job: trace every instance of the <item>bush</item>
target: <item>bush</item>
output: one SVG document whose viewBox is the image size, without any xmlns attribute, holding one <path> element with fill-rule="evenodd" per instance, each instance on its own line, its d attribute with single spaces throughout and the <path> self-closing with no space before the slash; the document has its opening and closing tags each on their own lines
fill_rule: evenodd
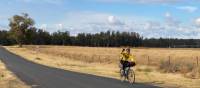
<svg viewBox="0 0 200 88">
<path fill-rule="evenodd" d="M 184 61 L 179 61 L 171 63 L 168 63 L 170 62 L 166 60 L 162 60 L 160 63 L 159 68 L 162 72 L 173 73 L 183 73 L 186 77 L 193 78 L 200 78 L 200 67 L 195 66 L 193 63 L 189 63 Z"/>
<path fill-rule="evenodd" d="M 192 70 L 196 68 L 192 63 L 182 62 L 184 61 L 176 61 L 178 62 L 168 63 L 170 62 L 166 60 L 162 60 L 160 63 L 159 68 L 161 70 L 164 72 L 168 72 L 177 73 L 175 72 L 183 73 L 187 73 L 192 71 Z"/>
<path fill-rule="evenodd" d="M 190 72 L 186 74 L 185 73 L 185 77 L 196 79 L 195 78 L 197 79 L 198 78 L 200 78 L 200 67 L 197 67 Z"/>
</svg>

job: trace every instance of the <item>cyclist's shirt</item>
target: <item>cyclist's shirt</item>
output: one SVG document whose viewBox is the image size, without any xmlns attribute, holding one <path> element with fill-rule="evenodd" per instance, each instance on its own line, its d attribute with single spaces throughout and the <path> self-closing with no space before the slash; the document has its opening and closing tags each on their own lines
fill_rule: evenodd
<svg viewBox="0 0 200 88">
<path fill-rule="evenodd" d="M 135 62 L 136 64 L 135 56 L 134 56 L 130 54 L 128 60 L 130 62 Z"/>
<path fill-rule="evenodd" d="M 136 62 L 135 58 L 136 57 L 130 54 L 124 53 L 123 52 L 124 60 L 127 61 L 132 62 Z"/>
</svg>

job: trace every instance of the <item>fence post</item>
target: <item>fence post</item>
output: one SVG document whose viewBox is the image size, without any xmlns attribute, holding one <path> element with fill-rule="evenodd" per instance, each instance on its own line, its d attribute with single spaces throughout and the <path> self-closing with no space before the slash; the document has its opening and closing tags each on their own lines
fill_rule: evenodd
<svg viewBox="0 0 200 88">
<path fill-rule="evenodd" d="M 197 65 L 197 67 L 199 63 L 198 56 L 196 57 Z"/>
<path fill-rule="evenodd" d="M 171 63 L 171 57 L 169 55 L 168 59 L 169 61 L 169 66 Z"/>
<path fill-rule="evenodd" d="M 92 57 L 91 63 L 94 62 L 95 58 L 94 54 Z"/>
<path fill-rule="evenodd" d="M 148 55 L 148 65 L 150 65 L 150 57 Z"/>
<path fill-rule="evenodd" d="M 98 60 L 100 64 L 101 62 L 101 56 L 99 54 Z"/>
<path fill-rule="evenodd" d="M 36 47 L 36 58 L 40 58 L 38 56 L 40 55 L 38 55 L 40 51 L 39 48 L 41 47 L 37 46 Z"/>
<path fill-rule="evenodd" d="M 106 62 L 110 63 L 110 56 L 108 55 L 107 59 L 104 61 L 108 61 Z"/>
</svg>

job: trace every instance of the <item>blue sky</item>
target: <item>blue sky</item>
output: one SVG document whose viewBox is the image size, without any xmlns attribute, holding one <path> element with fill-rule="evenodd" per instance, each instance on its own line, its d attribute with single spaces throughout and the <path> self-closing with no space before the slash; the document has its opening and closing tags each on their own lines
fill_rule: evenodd
<svg viewBox="0 0 200 88">
<path fill-rule="evenodd" d="M 63 31 L 65 30 L 70 31 L 71 35 L 75 35 L 80 32 L 93 33 L 110 30 L 119 31 L 134 31 L 139 33 L 145 37 L 161 37 L 184 38 L 200 38 L 200 8 L 199 3 L 200 5 L 200 0 L 0 0 L 0 29 L 9 29 L 8 24 L 9 23 L 8 19 L 16 14 L 27 13 L 36 21 L 35 27 L 41 28 L 50 32 L 58 31 L 59 30 Z"/>
</svg>

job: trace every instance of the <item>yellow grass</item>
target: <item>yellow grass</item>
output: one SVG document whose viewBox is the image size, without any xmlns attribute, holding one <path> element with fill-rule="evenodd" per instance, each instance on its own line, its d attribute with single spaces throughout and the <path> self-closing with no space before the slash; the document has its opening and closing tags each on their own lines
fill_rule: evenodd
<svg viewBox="0 0 200 88">
<path fill-rule="evenodd" d="M 110 77 L 119 79 L 118 67 L 119 55 L 121 48 L 108 48 L 86 47 L 64 46 L 25 46 L 22 48 L 17 48 L 14 46 L 10 47 L 5 47 L 10 51 L 26 58 L 31 61 L 45 65 L 58 68 L 80 72 L 84 73 L 93 74 L 97 75 L 102 76 Z M 172 57 L 171 61 L 175 60 L 178 61 L 183 61 L 181 60 L 191 63 L 195 63 L 195 59 L 196 55 L 200 55 L 200 52 L 196 49 L 166 49 L 146 48 L 140 48 L 135 49 L 132 49 L 132 53 L 136 56 L 138 65 L 135 69 L 136 71 L 136 77 L 137 82 L 148 83 L 153 83 L 153 84 L 165 87 L 174 86 L 184 88 L 199 88 L 200 86 L 200 80 L 198 79 L 191 79 L 183 77 L 181 74 L 163 73 L 157 71 L 157 69 L 160 63 L 160 60 L 165 60 L 170 56 Z M 150 66 L 145 66 L 148 62 L 147 57 L 149 56 L 150 58 Z"/>
<path fill-rule="evenodd" d="M 119 55 L 120 50 L 121 52 L 121 48 L 106 48 L 88 47 L 82 47 L 64 46 L 38 46 L 41 48 L 37 49 L 36 46 L 25 46 L 25 48 L 43 53 L 57 55 L 68 57 L 72 57 L 77 59 L 81 59 L 77 57 L 83 57 L 86 61 L 89 59 L 95 59 L 95 61 L 100 61 L 100 62 L 107 61 L 114 62 L 114 63 L 118 61 Z M 147 64 L 148 58 L 148 56 L 150 60 L 150 64 L 159 64 L 159 61 L 163 59 L 168 59 L 170 55 L 170 57 L 172 62 L 173 62 L 178 59 L 180 62 L 180 60 L 189 62 L 194 63 L 196 63 L 196 58 L 198 55 L 200 60 L 200 49 L 175 49 L 149 48 L 134 48 L 136 49 L 132 49 L 132 53 L 136 56 L 138 63 L 143 64 Z M 83 60 L 82 58 L 81 60 Z M 100 60 L 99 59 L 100 57 Z"/>
<path fill-rule="evenodd" d="M 12 73 L 6 69 L 5 65 L 0 61 L 0 88 L 30 88 L 30 87 L 26 85 L 21 81 Z"/>
</svg>

